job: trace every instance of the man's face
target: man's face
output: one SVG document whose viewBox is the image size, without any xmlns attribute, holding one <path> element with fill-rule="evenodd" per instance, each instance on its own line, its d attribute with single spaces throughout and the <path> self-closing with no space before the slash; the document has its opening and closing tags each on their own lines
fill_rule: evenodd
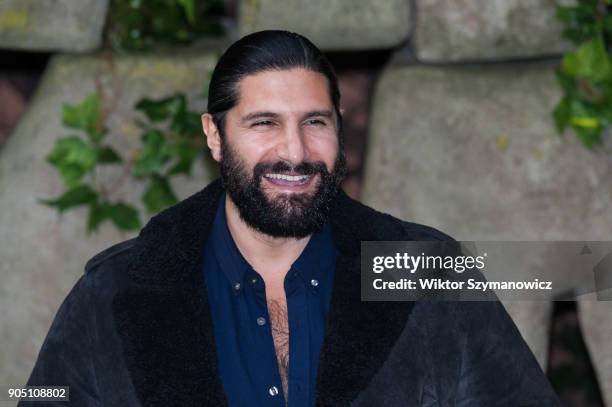
<svg viewBox="0 0 612 407">
<path fill-rule="evenodd" d="M 299 68 L 280 71 L 271 70 L 247 76 L 239 82 L 239 103 L 226 114 L 225 139 L 221 141 L 220 167 L 224 184 L 229 195 L 237 207 L 243 220 L 252 227 L 266 234 L 276 237 L 304 237 L 319 229 L 327 219 L 331 203 L 341 183 L 345 169 L 344 156 L 339 147 L 337 129 L 337 120 L 328 90 L 327 79 L 323 74 Z"/>
</svg>

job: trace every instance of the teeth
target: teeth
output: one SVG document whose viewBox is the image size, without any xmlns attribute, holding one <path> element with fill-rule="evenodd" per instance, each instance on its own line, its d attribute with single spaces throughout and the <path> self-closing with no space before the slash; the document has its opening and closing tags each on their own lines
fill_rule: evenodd
<svg viewBox="0 0 612 407">
<path fill-rule="evenodd" d="M 309 176 L 311 175 L 299 175 L 295 176 L 280 174 L 265 174 L 266 178 L 280 179 L 289 181 L 294 182 L 303 181 L 311 177 Z"/>
</svg>

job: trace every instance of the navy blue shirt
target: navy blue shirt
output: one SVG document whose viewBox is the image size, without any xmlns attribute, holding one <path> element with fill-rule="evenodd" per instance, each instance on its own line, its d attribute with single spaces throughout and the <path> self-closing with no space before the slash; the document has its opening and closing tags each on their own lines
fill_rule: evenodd
<svg viewBox="0 0 612 407">
<path fill-rule="evenodd" d="M 230 406 L 285 406 L 283 391 L 273 340 L 267 307 L 264 281 L 259 273 L 252 268 L 240 253 L 228 229 L 225 212 L 225 193 L 219 202 L 211 232 L 204 249 L 203 272 L 211 311 L 221 379 Z M 304 250 L 285 276 L 284 285 L 286 295 L 289 331 L 288 403 L 289 407 L 314 406 L 316 378 L 320 352 L 325 332 L 325 321 L 331 297 L 337 252 L 332 239 L 330 226 L 326 224 L 320 231 L 313 234 Z"/>
</svg>

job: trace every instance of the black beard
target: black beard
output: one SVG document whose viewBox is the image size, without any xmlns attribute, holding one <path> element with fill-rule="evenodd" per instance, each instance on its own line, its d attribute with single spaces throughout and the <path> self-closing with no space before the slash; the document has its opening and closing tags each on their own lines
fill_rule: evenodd
<svg viewBox="0 0 612 407">
<path fill-rule="evenodd" d="M 227 192 L 237 207 L 242 220 L 253 229 L 273 237 L 282 237 L 303 238 L 321 229 L 328 219 L 333 202 L 338 192 L 346 170 L 346 162 L 342 146 L 340 146 L 331 174 L 323 162 L 305 162 L 292 166 L 282 161 L 273 163 L 263 162 L 256 164 L 250 177 L 243 162 L 227 142 L 221 141 L 221 151 L 220 171 L 223 184 Z M 267 197 L 261 185 L 264 173 L 284 173 L 294 172 L 300 175 L 319 175 L 318 185 L 314 192 L 279 194 L 271 200 Z"/>
</svg>

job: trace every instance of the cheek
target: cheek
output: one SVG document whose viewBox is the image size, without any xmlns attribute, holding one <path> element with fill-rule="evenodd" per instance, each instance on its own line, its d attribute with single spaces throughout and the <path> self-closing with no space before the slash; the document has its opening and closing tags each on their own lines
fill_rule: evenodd
<svg viewBox="0 0 612 407">
<path fill-rule="evenodd" d="M 242 158 L 249 170 L 252 170 L 257 163 L 264 161 L 271 147 L 267 145 L 264 140 L 259 140 L 255 137 L 247 138 L 245 137 L 241 143 L 235 143 L 234 147 L 236 151 Z"/>
<path fill-rule="evenodd" d="M 339 147 L 337 137 L 334 135 L 323 137 L 312 137 L 309 147 L 312 155 L 312 160 L 317 161 L 321 160 L 325 162 L 330 169 L 332 165 L 333 166 Z"/>
</svg>

